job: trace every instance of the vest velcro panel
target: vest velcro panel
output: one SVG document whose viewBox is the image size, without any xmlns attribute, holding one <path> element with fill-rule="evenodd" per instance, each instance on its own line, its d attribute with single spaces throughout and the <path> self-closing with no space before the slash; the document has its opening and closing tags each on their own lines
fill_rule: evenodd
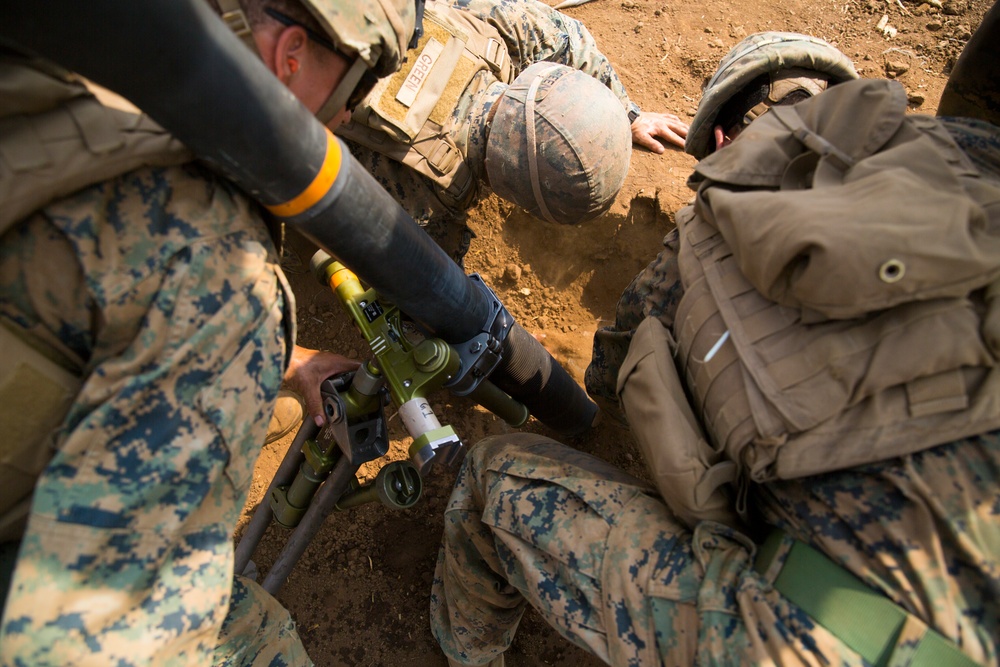
<svg viewBox="0 0 1000 667">
<path fill-rule="evenodd" d="M 471 172 L 456 141 L 457 133 L 469 131 L 467 127 L 456 127 L 453 116 L 463 96 L 473 96 L 498 80 L 508 84 L 512 77 L 512 66 L 505 42 L 493 27 L 466 12 L 428 1 L 425 11 L 425 31 L 411 57 L 397 73 L 380 81 L 358 109 L 352 115 L 352 122 L 337 129 L 337 134 L 412 168 L 442 187 L 452 199 L 461 203 L 471 191 Z"/>
</svg>

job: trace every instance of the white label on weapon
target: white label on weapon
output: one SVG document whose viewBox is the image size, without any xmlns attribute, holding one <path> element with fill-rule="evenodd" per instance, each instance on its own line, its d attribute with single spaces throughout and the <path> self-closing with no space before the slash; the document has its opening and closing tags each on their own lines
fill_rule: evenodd
<svg viewBox="0 0 1000 667">
<path fill-rule="evenodd" d="M 427 78 L 436 61 L 444 49 L 444 45 L 435 39 L 431 38 L 419 55 L 396 96 L 396 100 L 407 107 L 411 106 Z"/>
</svg>

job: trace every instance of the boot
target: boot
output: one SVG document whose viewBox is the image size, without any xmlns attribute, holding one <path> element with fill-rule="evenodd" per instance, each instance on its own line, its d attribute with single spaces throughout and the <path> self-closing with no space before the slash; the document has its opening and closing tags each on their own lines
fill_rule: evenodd
<svg viewBox="0 0 1000 667">
<path fill-rule="evenodd" d="M 304 411 L 299 396 L 290 390 L 281 389 L 276 400 L 275 409 L 269 424 L 265 444 L 269 444 L 283 437 L 296 429 L 303 419 Z"/>
</svg>

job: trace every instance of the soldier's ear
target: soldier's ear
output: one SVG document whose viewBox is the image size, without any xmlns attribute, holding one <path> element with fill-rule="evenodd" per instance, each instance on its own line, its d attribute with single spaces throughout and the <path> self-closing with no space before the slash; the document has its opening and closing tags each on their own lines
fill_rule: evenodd
<svg viewBox="0 0 1000 667">
<path fill-rule="evenodd" d="M 273 43 L 273 67 L 275 75 L 286 85 L 307 60 L 308 36 L 306 32 L 302 27 L 295 25 L 282 28 Z"/>
</svg>

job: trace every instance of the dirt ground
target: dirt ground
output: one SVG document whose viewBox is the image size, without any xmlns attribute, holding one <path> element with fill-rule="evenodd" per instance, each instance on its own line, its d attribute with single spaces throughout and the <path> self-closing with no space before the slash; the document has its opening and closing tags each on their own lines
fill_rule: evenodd
<svg viewBox="0 0 1000 667">
<path fill-rule="evenodd" d="M 862 77 L 894 77 L 906 86 L 914 112 L 933 114 L 952 64 L 990 4 L 988 0 L 786 0 L 714 0 L 672 5 L 662 0 L 598 0 L 564 10 L 587 25 L 621 77 L 630 95 L 644 110 L 671 112 L 691 121 L 703 85 L 725 53 L 743 37 L 764 30 L 796 31 L 823 37 L 851 57 Z M 536 220 L 493 196 L 472 213 L 470 224 L 476 235 L 466 261 L 467 271 L 480 273 L 523 327 L 538 337 L 581 384 L 595 330 L 612 319 L 618 296 L 634 275 L 655 256 L 677 210 L 691 198 L 685 182 L 695 160 L 678 149 L 670 149 L 663 155 L 633 150 L 629 177 L 610 212 L 596 221 L 575 227 L 558 227 Z M 329 517 L 277 596 L 292 612 L 311 657 L 319 666 L 445 666 L 428 628 L 428 599 L 442 525 L 442 515 L 456 471 L 441 470 L 425 479 L 424 496 L 414 508 L 398 512 L 373 504 Z M 298 300 L 299 342 L 305 346 L 333 350 L 357 359 L 367 358 L 367 348 L 330 293 L 305 272 L 289 272 Z M 508 666 L 584 667 L 603 663 L 565 641 L 531 610 L 525 615 L 508 657 Z M 466 444 L 512 429 L 486 411 L 443 392 L 431 401 L 440 422 L 451 424 Z M 606 422 L 573 444 L 640 476 L 645 476 L 642 462 L 626 431 Z M 263 450 L 238 537 L 293 438 L 289 436 Z M 406 458 L 410 440 L 396 417 L 389 418 L 392 448 L 388 456 L 361 469 L 371 478 L 386 461 Z M 288 535 L 273 526 L 260 544 L 253 560 L 266 572 Z M 291 248 L 307 267 L 313 249 L 306 241 L 292 237 Z M 524 429 L 554 435 L 533 419 Z"/>
</svg>

